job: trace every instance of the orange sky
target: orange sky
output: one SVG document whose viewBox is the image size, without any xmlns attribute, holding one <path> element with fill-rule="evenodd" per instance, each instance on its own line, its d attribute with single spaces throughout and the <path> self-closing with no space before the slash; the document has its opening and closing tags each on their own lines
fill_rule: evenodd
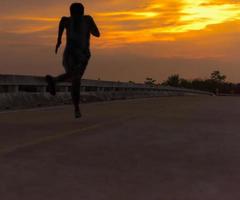
<svg viewBox="0 0 240 200">
<path fill-rule="evenodd" d="M 137 0 L 130 2 L 126 0 L 85 0 L 86 12 L 94 17 L 102 33 L 102 39 L 93 39 L 93 56 L 86 74 L 85 78 L 98 78 L 112 80 L 133 80 L 143 82 L 145 77 L 149 76 L 161 81 L 171 74 L 178 73 L 185 78 L 206 78 L 213 70 L 217 69 L 225 73 L 230 81 L 240 82 L 240 71 L 239 46 L 240 2 L 235 0 Z M 59 18 L 63 15 L 68 15 L 68 7 L 72 1 L 66 0 L 44 0 L 37 2 L 33 0 L 20 1 L 16 0 L 0 1 L 0 58 L 2 62 L 0 66 L 0 73 L 35 74 L 44 74 L 50 72 L 56 74 L 62 72 L 61 63 L 61 55 L 55 56 L 52 51 L 56 40 L 56 34 Z"/>
</svg>

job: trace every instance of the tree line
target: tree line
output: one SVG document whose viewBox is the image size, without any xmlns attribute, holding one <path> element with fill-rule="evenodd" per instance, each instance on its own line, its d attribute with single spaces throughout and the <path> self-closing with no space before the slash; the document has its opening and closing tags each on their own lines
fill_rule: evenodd
<svg viewBox="0 0 240 200">
<path fill-rule="evenodd" d="M 240 94 L 240 84 L 236 84 L 229 82 L 226 81 L 226 75 L 223 75 L 220 71 L 216 70 L 211 73 L 209 78 L 205 79 L 201 79 L 197 78 L 198 79 L 189 80 L 182 78 L 177 74 L 172 75 L 167 78 L 167 80 L 161 83 L 157 83 L 154 79 L 150 78 L 146 78 L 145 83 L 146 84 L 154 87 L 159 86 L 168 86 L 184 88 L 191 89 L 206 91 L 211 92 L 218 94 Z"/>
</svg>

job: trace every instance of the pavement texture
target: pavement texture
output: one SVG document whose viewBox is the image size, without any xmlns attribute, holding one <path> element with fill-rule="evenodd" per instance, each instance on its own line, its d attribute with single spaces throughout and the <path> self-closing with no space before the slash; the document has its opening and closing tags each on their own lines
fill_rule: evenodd
<svg viewBox="0 0 240 200">
<path fill-rule="evenodd" d="M 240 200 L 240 121 L 240 98 L 234 97 L 216 97 L 196 96 L 194 97 L 169 97 L 88 104 L 82 105 L 83 118 L 79 120 L 74 120 L 71 106 L 11 112 L 0 113 L 0 200 L 7 200 Z"/>
</svg>

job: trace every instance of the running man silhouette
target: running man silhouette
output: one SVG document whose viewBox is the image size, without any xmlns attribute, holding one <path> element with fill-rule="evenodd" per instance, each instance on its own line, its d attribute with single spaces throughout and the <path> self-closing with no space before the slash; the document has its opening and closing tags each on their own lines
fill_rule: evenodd
<svg viewBox="0 0 240 200">
<path fill-rule="evenodd" d="M 46 80 L 48 84 L 48 88 L 51 95 L 56 95 L 56 91 L 55 87 L 56 83 L 69 80 L 72 82 L 71 96 L 75 111 L 75 117 L 80 119 L 81 115 L 79 106 L 80 100 L 80 90 L 81 80 L 89 60 L 91 56 L 90 49 L 90 36 L 100 37 L 100 33 L 92 17 L 84 14 L 84 6 L 80 3 L 73 3 L 70 7 L 70 17 L 62 17 L 59 26 L 58 37 L 55 51 L 56 55 L 60 46 L 61 46 L 64 29 L 66 29 L 66 45 L 65 50 L 63 56 L 63 64 L 66 73 L 60 75 L 55 77 L 48 75 L 46 76 Z"/>
</svg>

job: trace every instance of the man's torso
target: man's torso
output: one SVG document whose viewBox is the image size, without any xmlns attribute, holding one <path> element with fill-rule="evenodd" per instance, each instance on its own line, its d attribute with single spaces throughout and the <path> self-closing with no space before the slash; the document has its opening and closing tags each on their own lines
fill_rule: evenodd
<svg viewBox="0 0 240 200">
<path fill-rule="evenodd" d="M 81 49 L 86 51 L 89 50 L 90 46 L 90 23 L 89 16 L 83 16 L 81 20 L 77 21 L 77 23 L 70 17 L 63 17 L 64 21 L 64 25 L 66 29 L 67 44 L 66 45 L 67 48 L 76 48 Z"/>
</svg>

